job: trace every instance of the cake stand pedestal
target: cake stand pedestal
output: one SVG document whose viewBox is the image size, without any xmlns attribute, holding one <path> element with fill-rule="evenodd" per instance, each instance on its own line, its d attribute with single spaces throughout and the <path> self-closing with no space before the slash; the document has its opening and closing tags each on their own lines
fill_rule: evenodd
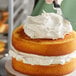
<svg viewBox="0 0 76 76">
<path fill-rule="evenodd" d="M 27 76 L 29 75 L 25 75 L 18 72 L 13 69 L 12 65 L 11 60 L 9 60 L 5 63 L 5 67 L 7 74 L 7 76 Z M 74 72 L 73 72 L 70 74 L 64 76 L 76 76 L 76 71 Z"/>
</svg>

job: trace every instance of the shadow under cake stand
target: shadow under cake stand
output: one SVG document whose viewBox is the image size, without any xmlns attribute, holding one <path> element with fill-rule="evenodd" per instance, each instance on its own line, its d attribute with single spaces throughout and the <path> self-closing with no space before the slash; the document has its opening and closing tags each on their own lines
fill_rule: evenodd
<svg viewBox="0 0 76 76">
<path fill-rule="evenodd" d="M 7 76 L 29 76 L 18 72 L 13 69 L 11 60 L 9 60 L 5 63 L 5 67 L 7 74 Z M 76 76 L 76 71 L 75 71 L 70 74 L 64 76 Z"/>
</svg>

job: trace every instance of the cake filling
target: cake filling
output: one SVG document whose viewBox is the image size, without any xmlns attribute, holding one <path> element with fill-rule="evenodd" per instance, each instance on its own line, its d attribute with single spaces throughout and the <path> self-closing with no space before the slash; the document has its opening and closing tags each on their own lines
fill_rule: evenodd
<svg viewBox="0 0 76 76">
<path fill-rule="evenodd" d="M 34 65 L 45 65 L 43 66 L 54 64 L 61 64 L 61 65 L 65 64 L 65 63 L 70 61 L 72 58 L 76 58 L 76 51 L 73 52 L 69 54 L 60 56 L 43 56 L 32 54 L 23 53 L 18 51 L 19 50 L 14 49 L 9 51 L 9 55 L 15 58 L 17 59 L 15 60 L 22 61 L 23 61 L 23 63 Z"/>
<path fill-rule="evenodd" d="M 66 34 L 70 34 L 68 33 L 72 32 L 72 27 L 70 22 L 62 17 L 62 16 L 55 13 L 47 13 L 44 11 L 41 15 L 35 16 L 28 16 L 25 23 L 23 27 L 24 29 L 24 31 L 29 37 L 34 39 L 39 38 L 48 38 L 53 39 L 64 38 Z"/>
</svg>

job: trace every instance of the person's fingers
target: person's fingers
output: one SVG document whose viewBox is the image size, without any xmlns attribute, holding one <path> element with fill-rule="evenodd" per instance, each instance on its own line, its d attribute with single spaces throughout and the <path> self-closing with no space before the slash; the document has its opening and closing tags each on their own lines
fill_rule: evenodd
<svg viewBox="0 0 76 76">
<path fill-rule="evenodd" d="M 45 0 L 47 4 L 51 4 L 54 0 Z"/>
</svg>

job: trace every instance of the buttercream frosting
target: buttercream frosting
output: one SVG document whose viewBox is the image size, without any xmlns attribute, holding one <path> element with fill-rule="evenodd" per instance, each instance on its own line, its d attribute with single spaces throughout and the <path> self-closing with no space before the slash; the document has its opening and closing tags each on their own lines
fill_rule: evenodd
<svg viewBox="0 0 76 76">
<path fill-rule="evenodd" d="M 24 53 L 17 51 L 19 50 L 14 49 L 9 51 L 9 55 L 15 58 L 19 61 L 23 61 L 23 63 L 34 65 L 45 65 L 43 66 L 47 65 L 56 64 L 61 64 L 61 65 L 65 64 L 65 63 L 70 61 L 72 58 L 76 58 L 76 51 L 73 52 L 69 54 L 60 56 L 44 56 L 32 54 Z"/>
<path fill-rule="evenodd" d="M 34 39 L 39 38 L 48 38 L 53 39 L 64 38 L 66 34 L 68 34 L 72 31 L 72 27 L 70 22 L 67 20 L 66 20 L 61 16 L 55 13 L 47 13 L 45 12 L 40 15 L 38 16 L 28 16 L 25 23 L 23 27 L 24 29 L 24 31 L 29 37 Z"/>
</svg>

